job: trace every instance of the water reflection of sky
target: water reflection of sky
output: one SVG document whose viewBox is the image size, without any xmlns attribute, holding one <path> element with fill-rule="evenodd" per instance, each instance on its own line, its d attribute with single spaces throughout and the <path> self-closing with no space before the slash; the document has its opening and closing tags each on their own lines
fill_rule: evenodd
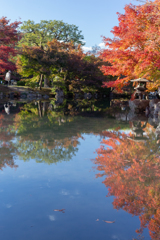
<svg viewBox="0 0 160 240">
<path fill-rule="evenodd" d="M 78 151 L 69 162 L 64 161 L 53 164 L 37 163 L 33 160 L 25 162 L 17 157 L 15 159 L 18 168 L 14 169 L 7 167 L 0 172 L 0 198 L 1 202 L 0 209 L 0 223 L 1 239 L 8 240 L 14 239 L 17 240 L 33 240 L 54 239 L 58 240 L 67 239 L 71 240 L 98 239 L 109 239 L 126 240 L 131 239 L 136 236 L 135 229 L 139 229 L 139 221 L 138 217 L 134 217 L 122 210 L 114 210 L 112 205 L 113 197 L 106 198 L 107 190 L 105 186 L 102 182 L 103 178 L 94 178 L 97 171 L 93 168 L 94 164 L 90 160 L 96 157 L 95 151 L 100 145 L 100 137 L 87 134 L 83 134 L 85 140 L 81 139 Z M 55 209 L 61 209 L 65 208 L 65 213 L 52 211 Z M 146 229 L 143 234 L 146 239 L 150 239 Z M 107 224 L 101 220 L 116 221 L 112 224 Z"/>
</svg>

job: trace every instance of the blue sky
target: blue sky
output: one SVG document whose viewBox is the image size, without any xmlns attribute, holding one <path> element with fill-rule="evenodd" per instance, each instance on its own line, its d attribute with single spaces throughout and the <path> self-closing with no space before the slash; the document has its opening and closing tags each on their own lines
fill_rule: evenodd
<svg viewBox="0 0 160 240">
<path fill-rule="evenodd" d="M 37 0 L 1 0 L 0 15 L 5 16 L 12 21 L 19 20 L 21 17 L 21 21 L 25 21 L 29 19 L 38 22 L 41 20 L 62 20 L 70 24 L 74 24 L 78 26 L 84 36 L 84 40 L 86 41 L 86 50 L 92 46 L 102 43 L 102 35 L 108 37 L 112 37 L 112 34 L 110 32 L 113 27 L 118 24 L 117 16 L 116 12 L 124 13 L 124 8 L 125 4 L 131 3 L 136 4 L 136 0 L 83 0 L 79 1 L 71 0 L 43 0 L 45 1 Z"/>
</svg>

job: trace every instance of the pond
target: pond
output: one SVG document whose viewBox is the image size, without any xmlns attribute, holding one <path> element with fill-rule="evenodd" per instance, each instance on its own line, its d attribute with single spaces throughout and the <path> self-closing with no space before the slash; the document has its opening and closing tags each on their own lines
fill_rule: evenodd
<svg viewBox="0 0 160 240">
<path fill-rule="evenodd" d="M 96 103 L 91 102 L 87 104 L 82 102 L 78 105 L 73 102 L 67 102 L 63 105 L 57 105 L 52 101 L 18 102 L 14 101 L 6 103 L 0 103 L 0 211 L 0 234 L 2 240 L 35 240 L 54 239 L 58 240 L 111 239 L 123 240 L 144 239 L 159 239 L 160 235 L 160 155 L 158 127 L 160 120 L 141 116 L 133 116 L 127 111 L 107 111 L 109 105 L 107 101 Z"/>
</svg>

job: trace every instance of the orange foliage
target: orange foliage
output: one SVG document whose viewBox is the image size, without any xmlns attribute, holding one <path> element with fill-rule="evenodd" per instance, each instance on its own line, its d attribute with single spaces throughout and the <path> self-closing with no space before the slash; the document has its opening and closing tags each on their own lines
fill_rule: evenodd
<svg viewBox="0 0 160 240">
<path fill-rule="evenodd" d="M 130 139 L 130 134 L 121 133 L 117 131 L 111 132 L 106 131 L 102 134 L 109 138 L 102 141 L 103 145 L 97 150 L 98 156 L 95 161 L 98 166 L 98 170 L 104 173 L 96 175 L 99 176 L 107 176 L 103 182 L 108 188 L 108 196 L 115 196 L 113 203 L 114 208 L 119 209 L 121 208 L 130 213 L 139 217 L 141 224 L 141 232 L 143 228 L 148 227 L 152 239 L 157 240 L 160 238 L 160 162 L 159 145 L 157 147 L 155 135 L 148 130 L 148 140 L 141 142 L 136 142 Z"/>
<path fill-rule="evenodd" d="M 146 2 L 145 4 L 137 6 L 130 4 L 125 6 L 125 14 L 118 13 L 119 26 L 115 26 L 111 32 L 114 34 L 114 38 L 112 39 L 104 37 L 104 42 L 107 49 L 103 50 L 100 55 L 103 60 L 110 63 L 110 66 L 103 66 L 101 69 L 105 75 L 112 75 L 118 77 L 116 81 L 109 82 L 104 84 L 104 86 L 111 87 L 115 87 L 120 90 L 122 86 L 126 85 L 131 79 L 135 79 L 141 77 L 153 80 L 153 83 L 148 87 L 151 89 L 155 89 L 159 86 L 160 82 L 160 56 L 160 39 L 159 35 L 160 29 L 160 16 L 159 12 L 160 6 L 160 0 L 156 0 L 153 2 Z"/>
</svg>

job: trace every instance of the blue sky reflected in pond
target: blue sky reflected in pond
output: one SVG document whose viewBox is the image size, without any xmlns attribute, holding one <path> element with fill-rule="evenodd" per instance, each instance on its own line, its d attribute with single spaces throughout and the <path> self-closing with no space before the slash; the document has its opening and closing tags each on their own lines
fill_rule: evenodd
<svg viewBox="0 0 160 240">
<path fill-rule="evenodd" d="M 102 183 L 102 179 L 95 178 L 96 171 L 93 168 L 93 163 L 89 160 L 95 157 L 94 150 L 100 146 L 100 140 L 98 136 L 88 135 L 84 135 L 85 140 L 81 140 L 78 152 L 76 156 L 71 161 L 48 165 L 44 163 L 37 163 L 33 160 L 25 162 L 17 158 L 15 162 L 18 166 L 16 170 L 8 167 L 3 169 L 0 175 L 1 180 L 0 187 L 1 204 L 0 208 L 1 214 L 0 222 L 1 234 L 5 240 L 16 239 L 54 239 L 87 239 L 132 239 L 132 236 L 135 236 L 135 229 L 139 228 L 139 222 L 137 217 L 133 217 L 121 210 L 120 211 L 114 210 L 112 205 L 113 197 L 106 198 L 107 190 Z M 61 209 L 65 208 L 65 213 L 52 211 L 55 209 Z M 115 224 L 107 224 L 101 220 L 115 221 Z"/>
<path fill-rule="evenodd" d="M 43 118 L 38 118 L 38 115 L 34 115 L 33 106 L 29 105 L 30 113 L 21 111 L 9 117 L 4 115 L 1 118 L 1 143 L 0 152 L 1 158 L 0 167 L 2 170 L 0 172 L 0 224 L 1 238 L 5 240 L 15 239 L 17 240 L 54 239 L 58 240 L 67 239 L 71 240 L 76 239 L 80 240 L 85 239 L 112 239 L 123 240 L 144 239 L 150 239 L 147 228 L 143 228 L 143 233 L 139 236 L 135 231 L 140 228 L 140 222 L 139 217 L 128 213 L 128 211 L 114 209 L 115 196 L 105 197 L 109 192 L 105 182 L 109 175 L 104 174 L 104 177 L 96 177 L 99 172 L 96 163 L 97 151 L 103 145 L 102 140 L 107 139 L 114 138 L 114 134 L 124 134 L 124 136 L 118 135 L 120 138 L 125 137 L 129 143 L 128 137 L 131 131 L 131 129 L 128 122 L 123 123 L 107 116 L 101 117 L 63 116 L 59 113 L 58 117 L 49 111 Z M 150 137 L 150 150 L 154 145 L 154 136 L 147 135 Z M 103 165 L 107 168 L 107 163 L 101 164 L 103 169 Z M 119 160 L 119 156 L 117 153 L 117 164 Z M 107 223 L 102 220 L 111 222 L 116 221 L 113 223 Z M 124 149 L 123 155 L 125 156 L 126 150 Z M 115 170 L 113 165 L 113 177 Z M 144 148 L 148 145 L 142 144 Z M 120 144 L 116 146 L 119 150 Z M 114 189 L 114 185 L 110 187 Z M 120 126 L 119 130 L 116 129 Z"/>
</svg>

